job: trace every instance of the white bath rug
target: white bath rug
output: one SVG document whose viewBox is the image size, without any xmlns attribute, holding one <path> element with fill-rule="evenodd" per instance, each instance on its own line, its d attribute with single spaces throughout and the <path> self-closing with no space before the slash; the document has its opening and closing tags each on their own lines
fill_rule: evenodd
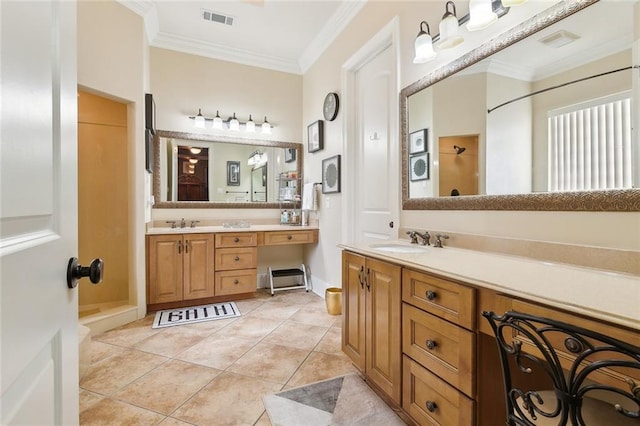
<svg viewBox="0 0 640 426">
<path fill-rule="evenodd" d="M 155 316 L 152 328 L 159 328 L 200 322 L 242 316 L 234 301 L 191 307 L 158 311 Z"/>
</svg>

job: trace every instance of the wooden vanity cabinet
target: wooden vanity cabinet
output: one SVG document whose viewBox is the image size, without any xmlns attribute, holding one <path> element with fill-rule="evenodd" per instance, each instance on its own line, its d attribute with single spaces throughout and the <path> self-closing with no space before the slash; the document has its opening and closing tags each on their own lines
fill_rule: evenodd
<svg viewBox="0 0 640 426">
<path fill-rule="evenodd" d="M 401 323 L 400 319 L 401 295 L 401 268 L 396 265 L 348 252 L 343 250 L 343 339 L 342 346 L 343 350 L 366 376 L 368 380 L 387 396 L 395 404 L 400 405 L 402 392 L 401 383 Z"/>
<path fill-rule="evenodd" d="M 403 268 L 402 287 L 402 340 L 403 362 L 403 410 L 419 424 L 441 424 L 470 426 L 474 424 L 474 399 L 476 391 L 475 372 L 476 353 L 475 312 L 475 290 L 470 287 L 417 271 Z"/>
<path fill-rule="evenodd" d="M 240 232 L 236 233 L 220 233 L 215 235 L 215 243 L 216 247 L 215 256 L 215 292 L 216 296 L 225 296 L 255 292 L 257 287 L 257 254 L 258 234 L 254 232 Z"/>
<path fill-rule="evenodd" d="M 212 234 L 186 234 L 182 235 L 171 234 L 167 235 L 152 235 L 147 237 L 148 269 L 148 281 L 153 284 L 148 286 L 148 305 L 157 304 L 210 297 L 214 295 L 214 278 L 213 274 L 214 256 L 214 242 Z"/>
</svg>

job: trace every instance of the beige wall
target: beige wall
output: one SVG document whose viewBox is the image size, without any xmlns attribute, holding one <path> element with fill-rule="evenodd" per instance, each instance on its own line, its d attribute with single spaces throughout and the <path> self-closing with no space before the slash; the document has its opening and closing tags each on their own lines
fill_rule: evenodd
<svg viewBox="0 0 640 426">
<path fill-rule="evenodd" d="M 78 4 L 78 83 L 83 89 L 127 104 L 128 140 L 129 161 L 128 168 L 130 186 L 129 191 L 129 232 L 130 240 L 129 303 L 137 305 L 139 317 L 145 313 L 145 254 L 144 247 L 145 179 L 143 134 L 144 126 L 144 93 L 148 86 L 148 68 L 145 63 L 147 44 L 142 18 L 115 1 L 104 1 L 98 2 L 82 0 Z M 105 264 L 106 272 L 110 266 Z"/>
<path fill-rule="evenodd" d="M 398 16 L 400 24 L 400 75 L 401 87 L 406 86 L 491 38 L 500 32 L 521 22 L 549 6 L 551 2 L 528 2 L 522 6 L 512 8 L 509 14 L 488 29 L 468 37 L 460 47 L 439 55 L 434 62 L 418 65 L 412 64 L 413 44 L 421 19 L 430 22 L 433 34 L 443 12 L 441 2 L 386 2 L 369 2 L 305 74 L 303 82 L 303 129 L 310 123 L 322 117 L 322 101 L 327 92 L 339 90 L 341 86 L 341 66 L 394 17 Z M 640 250 L 640 213 L 463 211 L 401 211 L 400 226 L 444 232 L 455 232 L 591 246 Z M 340 250 L 335 246 L 341 242 L 342 227 L 349 225 L 341 222 L 342 195 L 322 198 L 318 215 L 321 230 L 319 246 L 307 248 L 306 260 L 314 274 L 314 281 L 332 286 L 340 285 Z M 325 150 L 318 153 L 305 154 L 305 181 L 319 181 L 321 174 L 321 160 L 335 154 L 343 154 L 347 143 L 342 136 L 344 109 L 334 122 L 326 123 Z M 459 11 L 461 17 L 467 10 Z"/>
</svg>

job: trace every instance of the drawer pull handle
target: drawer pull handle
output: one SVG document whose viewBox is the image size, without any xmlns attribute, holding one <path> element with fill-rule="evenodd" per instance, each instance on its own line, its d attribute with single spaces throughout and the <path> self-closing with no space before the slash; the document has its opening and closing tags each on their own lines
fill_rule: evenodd
<svg viewBox="0 0 640 426">
<path fill-rule="evenodd" d="M 433 340 L 426 340 L 426 347 L 430 350 L 432 350 L 436 348 L 438 343 Z"/>
<path fill-rule="evenodd" d="M 239 284 L 239 280 L 237 279 L 235 279 L 234 282 L 235 285 Z"/>
<path fill-rule="evenodd" d="M 429 412 L 434 412 L 437 408 L 437 404 L 433 401 L 426 401 L 426 407 Z"/>
<path fill-rule="evenodd" d="M 234 240 L 235 243 L 237 243 L 241 240 L 237 237 L 235 237 Z"/>
<path fill-rule="evenodd" d="M 288 235 L 287 238 L 288 240 L 292 240 L 293 237 L 290 235 Z"/>
<path fill-rule="evenodd" d="M 235 261 L 239 261 L 240 260 L 239 256 L 235 256 L 234 259 Z"/>
<path fill-rule="evenodd" d="M 427 290 L 426 293 L 426 298 L 431 301 L 435 299 L 436 299 L 437 295 L 434 291 L 430 290 Z"/>
</svg>

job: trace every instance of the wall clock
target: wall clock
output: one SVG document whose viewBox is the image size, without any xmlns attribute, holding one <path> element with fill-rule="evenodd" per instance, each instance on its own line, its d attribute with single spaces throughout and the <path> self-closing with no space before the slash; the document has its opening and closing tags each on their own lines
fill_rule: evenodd
<svg viewBox="0 0 640 426">
<path fill-rule="evenodd" d="M 337 116 L 339 108 L 339 99 L 338 94 L 334 92 L 331 92 L 326 95 L 324 102 L 323 109 L 324 118 L 328 121 L 333 121 Z"/>
</svg>

